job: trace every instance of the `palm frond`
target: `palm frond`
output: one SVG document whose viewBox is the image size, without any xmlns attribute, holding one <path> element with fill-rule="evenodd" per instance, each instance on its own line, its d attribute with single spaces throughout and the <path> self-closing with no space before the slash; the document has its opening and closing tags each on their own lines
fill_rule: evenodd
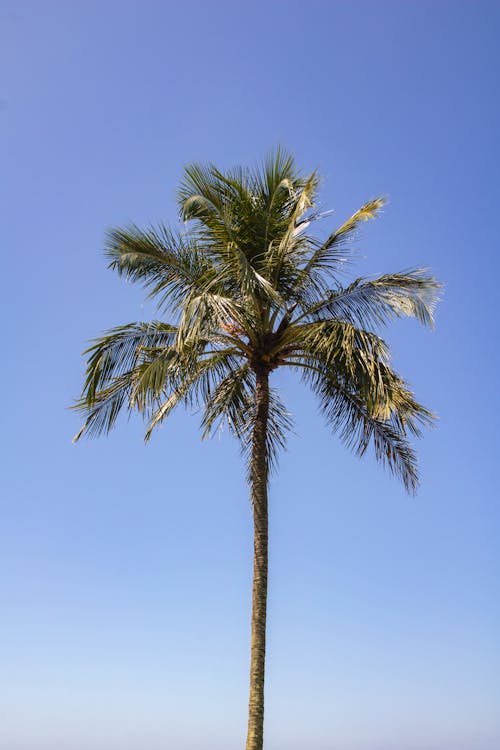
<svg viewBox="0 0 500 750">
<path fill-rule="evenodd" d="M 280 233 L 265 248 L 264 265 L 267 277 L 271 280 L 275 288 L 279 289 L 282 285 L 280 278 L 287 259 L 292 263 L 292 269 L 296 274 L 296 264 L 305 255 L 304 243 L 301 239 L 302 231 L 308 226 L 308 221 L 303 220 L 304 215 L 314 204 L 314 199 L 318 186 L 318 177 L 314 171 L 307 179 L 304 185 L 298 187 L 290 186 L 293 199 L 290 205 Z"/>
<path fill-rule="evenodd" d="M 434 312 L 442 286 L 435 278 L 427 274 L 427 269 L 414 269 L 405 272 L 384 275 L 372 280 L 358 279 L 345 288 L 331 291 L 325 297 L 304 310 L 296 320 L 316 320 L 335 319 L 346 320 L 360 326 L 381 326 L 398 317 L 414 317 L 423 324 L 432 327 Z"/>
<path fill-rule="evenodd" d="M 130 405 L 130 395 L 132 387 L 132 381 L 129 373 L 115 377 L 106 388 L 99 390 L 91 401 L 83 397 L 71 408 L 85 415 L 84 423 L 73 439 L 74 443 L 78 442 L 82 436 L 93 437 L 109 433 L 115 424 L 119 415 L 124 408 L 130 413 L 132 409 Z"/>
<path fill-rule="evenodd" d="M 249 365 L 245 362 L 216 384 L 214 388 L 207 393 L 204 406 L 204 414 L 202 420 L 203 438 L 209 437 L 226 424 L 230 432 L 242 442 L 246 439 L 249 416 L 253 408 L 253 399 L 254 377 Z"/>
<path fill-rule="evenodd" d="M 235 328 L 247 335 L 250 339 L 254 339 L 254 328 L 252 324 L 255 319 L 254 311 L 246 309 L 240 302 L 229 297 L 214 293 L 205 292 L 201 294 L 194 293 L 186 297 L 178 330 L 178 343 L 180 347 L 195 346 L 197 342 L 212 339 L 225 331 L 229 331 Z M 247 347 L 240 337 L 231 339 L 244 351 L 249 351 Z"/>
<path fill-rule="evenodd" d="M 202 423 L 204 438 L 213 435 L 217 430 L 227 426 L 230 432 L 239 440 L 242 452 L 249 466 L 249 462 L 256 406 L 255 401 L 255 377 L 247 362 L 219 382 L 207 398 Z M 267 431 L 267 453 L 270 471 L 276 470 L 280 453 L 286 446 L 287 434 L 293 429 L 293 420 L 275 389 L 269 389 L 269 407 Z"/>
<path fill-rule="evenodd" d="M 334 319 L 299 325 L 290 325 L 283 336 L 280 344 L 277 348 L 276 354 L 282 353 L 285 358 L 302 358 L 314 357 L 326 367 L 333 367 L 352 375 L 359 369 L 373 371 L 376 366 L 389 363 L 389 348 L 385 341 L 373 332 L 359 328 L 348 322 Z"/>
<path fill-rule="evenodd" d="M 379 401 L 378 395 L 374 393 L 372 399 L 368 398 L 366 392 L 358 390 L 356 383 L 339 377 L 334 371 L 310 365 L 303 368 L 303 379 L 310 384 L 313 390 L 319 397 L 321 410 L 331 428 L 338 433 L 344 444 L 359 456 L 364 454 L 368 446 L 372 442 L 376 458 L 388 467 L 391 472 L 401 479 L 407 491 L 414 493 L 418 485 L 418 476 L 416 456 L 407 439 L 407 430 L 417 437 L 420 433 L 420 426 L 432 424 L 433 415 L 414 400 L 413 396 L 396 376 L 395 380 L 399 383 L 393 402 L 389 405 Z"/>
<path fill-rule="evenodd" d="M 382 196 L 366 203 L 357 211 L 338 229 L 331 233 L 325 241 L 318 244 L 296 278 L 295 289 L 296 293 L 313 283 L 318 283 L 322 276 L 334 276 L 347 259 L 347 250 L 348 244 L 360 223 L 376 217 L 386 202 Z"/>
<path fill-rule="evenodd" d="M 280 453 L 286 449 L 288 435 L 293 429 L 293 418 L 291 414 L 287 409 L 278 392 L 276 389 L 270 388 L 270 395 L 267 436 L 267 450 L 270 472 L 277 471 L 279 457 Z"/>
<path fill-rule="evenodd" d="M 158 395 L 153 390 L 156 408 L 150 412 L 150 418 L 145 437 L 147 443 L 154 429 L 166 419 L 178 404 L 182 403 L 191 408 L 212 398 L 212 394 L 225 380 L 232 381 L 238 379 L 238 374 L 241 369 L 241 357 L 236 349 L 226 348 L 212 353 L 204 358 L 186 364 L 176 371 L 170 379 L 168 371 L 165 378 L 170 388 L 164 388 L 165 398 L 161 403 Z M 151 384 L 146 380 L 143 384 L 143 388 L 148 392 Z M 152 356 L 151 363 L 154 367 L 158 357 Z"/>
<path fill-rule="evenodd" d="M 172 345 L 177 335 L 177 327 L 158 321 L 153 321 L 148 323 L 132 323 L 111 329 L 93 342 L 91 346 L 83 352 L 84 356 L 89 354 L 82 396 L 82 401 L 91 406 L 98 391 L 106 387 L 114 380 L 135 367 L 145 347 L 164 347 Z"/>
<path fill-rule="evenodd" d="M 112 329 L 96 340 L 84 353 L 88 355 L 86 374 L 81 397 L 72 408 L 85 415 L 85 422 L 75 437 L 74 442 L 78 441 L 82 435 L 94 436 L 109 432 L 114 425 L 120 412 L 124 407 L 130 412 L 137 405 L 134 401 L 133 394 L 138 368 L 146 355 L 146 351 L 152 347 L 170 351 L 177 335 L 177 328 L 162 322 L 155 321 L 148 323 L 133 323 Z"/>
<path fill-rule="evenodd" d="M 193 288 L 202 289 L 213 280 L 214 274 L 195 241 L 189 234 L 177 234 L 163 225 L 144 231 L 134 225 L 124 229 L 114 228 L 108 232 L 105 247 L 105 254 L 109 261 L 109 268 L 131 281 L 141 283 L 150 290 L 149 296 L 158 300 L 158 307 L 170 306 L 175 307 L 182 303 L 183 296 Z"/>
<path fill-rule="evenodd" d="M 197 219 L 204 222 L 220 215 L 224 209 L 224 195 L 218 180 L 214 174 L 214 165 L 191 164 L 185 167 L 184 176 L 177 194 L 181 220 L 187 221 Z"/>
</svg>

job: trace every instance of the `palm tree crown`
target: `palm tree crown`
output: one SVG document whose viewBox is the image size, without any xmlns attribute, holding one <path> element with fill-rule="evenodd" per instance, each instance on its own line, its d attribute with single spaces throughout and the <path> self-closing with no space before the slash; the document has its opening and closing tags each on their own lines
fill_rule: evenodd
<svg viewBox="0 0 500 750">
<path fill-rule="evenodd" d="M 296 370 L 317 395 L 325 419 L 347 445 L 361 456 L 372 441 L 376 456 L 401 478 L 408 491 L 414 491 L 418 482 L 415 454 L 407 439 L 433 420 L 432 414 L 417 402 L 404 380 L 391 369 L 387 345 L 375 331 L 392 319 L 409 315 L 430 326 L 440 284 L 421 269 L 356 280 L 344 287 L 339 282 L 339 273 L 349 256 L 349 242 L 360 223 L 376 216 L 385 202 L 381 197 L 370 201 L 322 241 L 308 232 L 323 215 L 315 208 L 319 180 L 315 172 L 306 177 L 298 172 L 292 157 L 278 149 L 261 167 L 253 170 L 239 168 L 223 173 L 212 165 L 187 167 L 178 194 L 181 218 L 186 222 L 181 233 L 162 225 L 144 231 L 135 226 L 109 231 L 106 248 L 111 268 L 130 280 L 142 283 L 157 302 L 161 320 L 128 324 L 109 331 L 87 349 L 88 364 L 83 393 L 76 406 L 86 417 L 77 437 L 110 431 L 121 410 L 138 411 L 148 419 L 146 439 L 179 403 L 203 406 L 202 433 L 208 435 L 225 423 L 250 455 L 256 408 L 256 377 L 284 366 Z M 273 464 L 292 423 L 276 391 L 270 388 L 266 434 L 267 460 Z"/>
</svg>

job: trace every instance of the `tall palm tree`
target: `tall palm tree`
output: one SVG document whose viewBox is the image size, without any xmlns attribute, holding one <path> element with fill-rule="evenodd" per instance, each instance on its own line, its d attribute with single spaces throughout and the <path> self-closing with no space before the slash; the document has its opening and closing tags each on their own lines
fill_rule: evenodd
<svg viewBox="0 0 500 750">
<path fill-rule="evenodd" d="M 408 316 L 430 326 L 440 284 L 423 270 L 405 271 L 368 280 L 360 278 L 343 287 L 337 278 L 349 257 L 349 242 L 360 223 L 374 217 L 385 203 L 381 197 L 367 202 L 337 230 L 320 240 L 307 230 L 324 215 L 316 207 L 318 174 L 301 175 L 292 157 L 279 149 L 257 170 L 239 168 L 223 173 L 212 165 L 187 167 L 178 194 L 183 230 L 177 233 L 163 225 L 143 231 L 136 226 L 109 231 L 106 248 L 111 268 L 130 280 L 143 284 L 158 304 L 161 320 L 113 328 L 87 349 L 88 365 L 82 394 L 76 406 L 86 417 L 77 439 L 109 432 L 121 411 L 139 411 L 148 421 L 146 440 L 179 403 L 203 406 L 202 429 L 205 437 L 224 423 L 237 438 L 247 459 L 254 524 L 254 563 L 252 596 L 249 718 L 246 750 L 263 750 L 264 684 L 268 560 L 268 478 L 292 422 L 276 390 L 270 387 L 270 375 L 280 367 L 292 368 L 315 393 L 327 422 L 348 446 L 361 456 L 372 442 L 376 457 L 401 479 L 409 492 L 417 487 L 416 456 L 407 439 L 433 420 L 433 415 L 416 401 L 404 380 L 391 369 L 387 344 L 373 331 L 394 318 Z"/>
</svg>

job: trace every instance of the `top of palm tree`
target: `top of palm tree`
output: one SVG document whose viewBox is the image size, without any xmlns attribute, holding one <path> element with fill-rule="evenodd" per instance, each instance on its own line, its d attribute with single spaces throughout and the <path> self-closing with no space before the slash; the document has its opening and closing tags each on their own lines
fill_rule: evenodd
<svg viewBox="0 0 500 750">
<path fill-rule="evenodd" d="M 369 201 L 325 239 L 319 239 L 309 231 L 322 216 L 316 205 L 319 178 L 315 172 L 305 176 L 297 170 L 293 157 L 279 148 L 257 169 L 236 168 L 223 173 L 212 164 L 187 166 L 178 193 L 180 215 L 184 223 L 180 232 L 162 225 L 142 231 L 136 226 L 112 229 L 107 235 L 106 252 L 110 267 L 124 277 L 142 284 L 157 302 L 160 320 L 126 325 L 107 332 L 87 349 L 88 367 L 82 395 L 76 406 L 86 418 L 77 437 L 109 432 L 121 410 L 139 410 L 148 420 L 146 439 L 179 403 L 203 406 L 202 431 L 205 436 L 225 422 L 247 450 L 254 416 L 255 375 L 288 366 L 300 373 L 304 382 L 316 393 L 324 416 L 343 441 L 361 456 L 372 441 L 376 456 L 401 478 L 410 492 L 418 485 L 415 453 L 409 444 L 407 435 L 419 435 L 422 426 L 432 423 L 433 415 L 417 402 L 405 382 L 391 369 L 387 345 L 377 333 L 386 323 L 397 317 L 413 317 L 431 327 L 440 284 L 422 268 L 385 275 L 372 279 L 358 278 L 345 287 L 339 281 L 340 270 L 350 255 L 350 242 L 360 223 L 376 216 L 384 204 L 383 197 Z M 271 461 L 284 444 L 291 421 L 276 391 L 272 389 L 268 443 Z"/>
</svg>

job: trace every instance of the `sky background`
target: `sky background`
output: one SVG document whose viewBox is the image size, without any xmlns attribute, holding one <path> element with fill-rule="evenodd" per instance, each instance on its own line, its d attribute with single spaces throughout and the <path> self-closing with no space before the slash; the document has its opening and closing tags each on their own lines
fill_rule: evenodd
<svg viewBox="0 0 500 750">
<path fill-rule="evenodd" d="M 246 728 L 251 570 L 251 512 L 238 449 L 226 435 L 202 444 L 196 415 L 177 412 L 145 448 L 140 420 L 123 421 L 110 437 L 70 444 L 80 422 L 68 408 L 81 389 L 86 342 L 108 327 L 153 316 L 141 290 L 107 272 L 102 250 L 105 228 L 126 223 L 177 222 L 175 192 L 185 164 L 200 159 L 225 167 L 259 162 L 278 142 L 294 152 L 301 168 L 323 174 L 322 204 L 335 210 L 327 229 L 339 225 L 370 197 L 390 195 L 382 218 L 362 227 L 355 275 L 370 275 L 428 265 L 447 286 L 434 333 L 402 320 L 384 334 L 393 347 L 395 368 L 410 381 L 420 400 L 440 415 L 439 425 L 418 443 L 423 485 L 414 499 L 368 455 L 362 461 L 350 455 L 323 425 L 312 398 L 292 376 L 273 375 L 294 415 L 296 429 L 270 490 L 270 577 L 265 750 L 497 750 L 500 745 L 500 657 L 498 453 L 498 311 L 499 4 L 482 2 L 198 2 L 0 1 L 1 248 L 3 317 L 0 546 L 0 750 L 232 750 L 243 747 Z"/>
</svg>

